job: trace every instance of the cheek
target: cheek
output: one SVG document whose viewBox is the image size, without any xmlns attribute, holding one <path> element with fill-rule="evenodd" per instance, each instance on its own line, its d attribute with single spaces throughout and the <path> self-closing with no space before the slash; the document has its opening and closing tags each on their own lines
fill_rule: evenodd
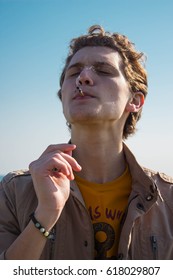
<svg viewBox="0 0 173 280">
<path fill-rule="evenodd" d="M 131 94 L 129 87 L 127 83 L 124 79 L 118 79 L 115 84 L 110 85 L 110 90 L 111 96 L 115 101 L 119 101 L 124 103 L 125 102 L 130 98 Z"/>
<path fill-rule="evenodd" d="M 65 116 L 68 114 L 69 106 L 70 101 L 72 96 L 73 96 L 73 92 L 71 88 L 71 83 L 70 83 L 66 81 L 65 81 L 62 86 L 61 93 L 62 99 L 61 97 L 63 112 Z"/>
<path fill-rule="evenodd" d="M 129 88 L 126 82 L 125 83 L 122 79 L 120 80 L 116 80 L 116 84 L 115 82 L 109 83 L 109 86 L 107 87 L 107 91 L 105 94 L 104 101 L 109 104 L 110 108 L 110 110 L 114 110 L 118 113 L 116 114 L 122 114 L 120 113 L 124 112 L 130 97 L 131 97 L 131 92 L 130 94 Z"/>
<path fill-rule="evenodd" d="M 76 88 L 75 86 L 75 82 L 72 80 L 65 80 L 63 84 L 62 85 L 62 90 L 61 88 L 62 95 L 67 96 L 72 95 L 74 92 Z"/>
<path fill-rule="evenodd" d="M 110 101 L 116 102 L 120 99 L 121 99 L 122 94 L 121 91 L 121 90 L 117 84 L 113 83 L 109 83 L 106 88 L 105 91 L 105 97 L 104 95 L 105 100 Z"/>
<path fill-rule="evenodd" d="M 66 87 L 66 83 L 64 82 L 62 85 L 61 90 L 62 94 L 62 96 L 65 91 Z"/>
<path fill-rule="evenodd" d="M 63 102 L 67 99 L 68 91 L 68 84 L 65 82 L 64 82 L 61 89 L 62 101 Z"/>
<path fill-rule="evenodd" d="M 62 88 L 61 93 L 61 98 L 62 104 L 63 104 L 66 98 L 66 96 L 64 90 Z"/>
</svg>

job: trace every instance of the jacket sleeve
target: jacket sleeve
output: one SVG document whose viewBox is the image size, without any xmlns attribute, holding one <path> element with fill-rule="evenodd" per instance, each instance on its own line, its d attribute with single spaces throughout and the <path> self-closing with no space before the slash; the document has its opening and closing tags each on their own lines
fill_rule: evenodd
<svg viewBox="0 0 173 280">
<path fill-rule="evenodd" d="M 5 181 L 5 177 L 0 183 L 0 260 L 5 259 L 5 252 L 8 248 L 14 241 L 20 233 L 20 231 L 18 223 L 16 216 L 16 211 L 14 201 L 15 203 L 15 195 L 12 196 L 13 190 L 13 188 L 11 188 L 11 192 L 10 193 L 6 192 L 6 187 L 8 190 L 6 179 Z M 13 182 L 9 183 L 12 184 L 12 183 Z"/>
</svg>

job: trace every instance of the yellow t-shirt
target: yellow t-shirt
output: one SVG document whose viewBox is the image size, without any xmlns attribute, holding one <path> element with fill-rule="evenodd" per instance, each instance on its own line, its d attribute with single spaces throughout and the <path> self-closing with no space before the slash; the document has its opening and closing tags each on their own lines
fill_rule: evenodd
<svg viewBox="0 0 173 280">
<path fill-rule="evenodd" d="M 79 176 L 75 175 L 75 179 L 78 186 L 82 194 L 85 203 L 90 215 L 94 230 L 95 240 L 95 259 L 116 259 L 120 234 L 120 223 L 128 203 L 128 198 L 131 191 L 131 176 L 128 165 L 124 173 L 114 181 L 103 184 L 89 182 Z"/>
</svg>

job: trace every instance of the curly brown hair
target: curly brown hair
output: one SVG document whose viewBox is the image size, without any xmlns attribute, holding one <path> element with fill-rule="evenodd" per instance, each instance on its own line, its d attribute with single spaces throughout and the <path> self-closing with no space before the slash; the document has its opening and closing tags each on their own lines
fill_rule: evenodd
<svg viewBox="0 0 173 280">
<path fill-rule="evenodd" d="M 144 65 L 144 55 L 142 52 L 138 52 L 135 48 L 133 43 L 129 41 L 127 37 L 118 33 L 113 33 L 107 32 L 99 25 L 93 25 L 88 29 L 88 34 L 80 36 L 71 40 L 69 48 L 69 52 L 65 62 L 65 65 L 62 71 L 60 78 L 60 90 L 58 91 L 58 95 L 61 101 L 61 88 L 64 81 L 65 74 L 68 66 L 72 58 L 77 51 L 84 47 L 89 46 L 99 46 L 108 47 L 114 50 L 118 51 L 123 61 L 123 68 L 131 93 L 138 92 L 142 92 L 145 98 L 147 94 L 147 74 Z M 141 118 L 142 107 L 138 112 L 130 113 L 125 123 L 123 133 L 123 138 L 127 140 L 128 136 L 134 134 L 136 130 L 136 122 Z"/>
</svg>

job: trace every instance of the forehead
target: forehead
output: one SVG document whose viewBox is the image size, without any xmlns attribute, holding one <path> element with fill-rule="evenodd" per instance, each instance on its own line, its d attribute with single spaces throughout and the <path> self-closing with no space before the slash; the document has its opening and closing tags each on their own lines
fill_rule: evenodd
<svg viewBox="0 0 173 280">
<path fill-rule="evenodd" d="M 107 47 L 97 46 L 86 46 L 88 47 L 84 47 L 75 53 L 70 62 L 68 66 L 69 67 L 74 64 L 79 63 L 81 63 L 85 65 L 91 65 L 97 62 L 104 62 L 112 64 L 110 65 L 115 65 L 116 67 L 120 67 L 121 64 L 122 66 L 122 59 L 117 51 Z"/>
</svg>

